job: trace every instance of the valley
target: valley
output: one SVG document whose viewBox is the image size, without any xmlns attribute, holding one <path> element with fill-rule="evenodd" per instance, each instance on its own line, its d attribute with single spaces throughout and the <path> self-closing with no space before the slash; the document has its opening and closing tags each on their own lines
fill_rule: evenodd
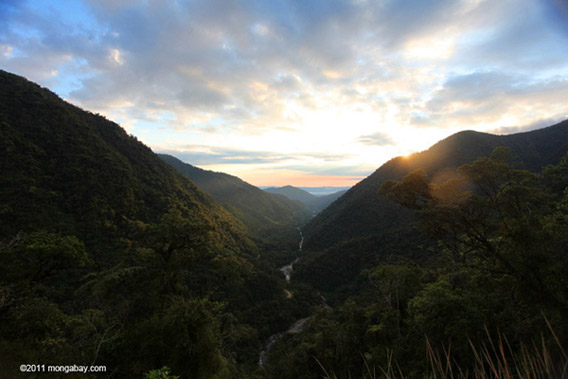
<svg viewBox="0 0 568 379">
<path fill-rule="evenodd" d="M 290 282 L 291 276 L 293 269 L 293 265 L 299 261 L 301 257 L 297 256 L 293 261 L 286 265 L 281 267 L 280 270 L 284 275 L 287 282 Z M 298 255 L 300 255 L 301 254 L 304 240 L 303 234 L 300 228 L 298 226 L 298 230 L 300 235 L 300 240 L 298 244 Z"/>
<path fill-rule="evenodd" d="M 5 71 L 0 71 L 0 346 L 0 372 L 16 378 L 21 362 L 70 362 L 108 366 L 107 378 L 148 377 L 157 369 L 187 378 L 260 378 L 379 377 L 429 377 L 453 370 L 491 375 L 490 364 L 524 373 L 560 373 L 567 362 L 563 343 L 568 334 L 568 121 L 525 133 L 498 135 L 469 131 L 455 134 L 416 154 L 393 158 L 351 188 L 318 197 L 294 186 L 260 189 L 235 176 L 203 169 L 169 155 L 155 153 L 114 122 L 70 104 L 45 88 Z"/>
</svg>

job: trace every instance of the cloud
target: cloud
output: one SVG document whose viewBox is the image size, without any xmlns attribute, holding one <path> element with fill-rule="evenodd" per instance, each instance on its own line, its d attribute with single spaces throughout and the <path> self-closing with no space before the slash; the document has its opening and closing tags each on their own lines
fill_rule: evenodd
<svg viewBox="0 0 568 379">
<path fill-rule="evenodd" d="M 315 165 L 288 165 L 281 168 L 290 170 L 308 173 L 312 175 L 323 176 L 346 176 L 357 177 L 359 180 L 369 175 L 373 172 L 373 169 L 363 169 L 359 166 L 351 165 L 346 166 L 338 165 L 323 165 L 319 166 Z"/>
<path fill-rule="evenodd" d="M 391 145 L 395 143 L 392 138 L 388 134 L 380 132 L 376 132 L 376 133 L 369 135 L 360 136 L 357 140 L 357 142 L 368 145 L 379 146 Z"/>
<path fill-rule="evenodd" d="M 506 126 L 493 129 L 486 131 L 489 133 L 501 135 L 504 135 L 516 133 L 522 133 L 531 131 L 543 128 L 554 125 L 564 120 L 564 118 L 559 118 L 555 119 L 542 119 L 531 123 L 526 125 L 512 126 Z"/>
<path fill-rule="evenodd" d="M 425 105 L 424 109 L 430 119 L 435 121 L 439 125 L 456 123 L 473 125 L 493 122 L 511 123 L 506 120 L 511 113 L 524 123 L 534 123 L 540 121 L 543 117 L 534 117 L 541 112 L 552 116 L 547 118 L 558 119 L 566 116 L 568 110 L 564 105 L 565 97 L 568 92 L 568 78 L 562 76 L 540 79 L 526 75 L 515 75 L 506 73 L 489 71 L 484 71 L 450 77 Z"/>
<path fill-rule="evenodd" d="M 62 96 L 90 110 L 127 122 L 133 134 L 149 131 L 145 144 L 167 148 L 160 134 L 173 133 L 189 140 L 174 143 L 210 146 L 213 150 L 189 148 L 182 153 L 195 162 L 220 162 L 269 164 L 335 162 L 334 156 L 352 160 L 365 150 L 385 151 L 403 143 L 415 143 L 401 136 L 402 131 L 445 129 L 450 132 L 468 128 L 483 130 L 532 124 L 544 119 L 558 119 L 568 115 L 565 99 L 568 88 L 568 33 L 564 3 L 554 0 L 399 0 L 368 1 L 362 0 L 290 0 L 260 1 L 198 0 L 192 1 L 120 0 L 49 1 L 31 0 L 0 2 L 0 66 L 54 89 Z M 305 151 L 313 148 L 313 154 L 290 154 L 282 151 Z M 229 144 L 248 148 L 227 150 Z M 370 152 L 367 159 L 379 164 Z"/>
<path fill-rule="evenodd" d="M 145 109 L 147 102 L 159 103 L 173 112 L 215 112 L 221 117 L 232 118 L 225 110 L 234 107 L 248 109 L 247 127 L 264 129 L 275 118 L 286 118 L 286 99 L 299 97 L 308 103 L 314 91 L 326 90 L 330 85 L 348 88 L 366 68 L 357 61 L 376 58 L 371 52 L 383 46 L 403 44 L 405 39 L 432 28 L 436 23 L 446 20 L 461 7 L 453 2 L 439 1 L 427 7 L 414 0 L 408 8 L 394 2 L 372 7 L 345 1 L 291 2 L 278 2 L 274 5 L 264 5 L 252 2 L 239 3 L 216 0 L 207 2 L 175 3 L 124 1 L 118 2 L 98 1 L 86 2 L 95 16 L 94 24 L 100 24 L 101 28 L 82 33 L 61 16 L 52 19 L 28 7 L 20 23 L 33 24 L 37 32 L 35 46 L 27 45 L 28 52 L 36 54 L 46 45 L 51 52 L 58 51 L 74 62 L 83 61 L 93 75 L 82 80 L 82 85 L 68 94 L 70 98 L 90 108 L 103 109 L 127 99 L 133 104 L 132 108 Z M 263 101 L 259 101 L 250 83 L 260 81 L 271 85 Z M 41 61 L 47 72 L 57 70 L 62 61 L 60 56 Z M 402 21 L 413 24 L 413 28 L 402 27 Z M 29 72 L 38 70 L 30 67 Z"/>
<path fill-rule="evenodd" d="M 554 26 L 558 28 L 562 32 L 568 35 L 568 2 L 561 0 L 547 0 L 543 1 L 543 5 L 547 13 L 554 22 Z"/>
<path fill-rule="evenodd" d="M 40 65 L 47 74 L 56 71 L 67 61 L 71 65 L 84 62 L 82 67 L 92 75 L 81 80 L 81 85 L 69 93 L 69 97 L 90 108 L 102 109 L 128 99 L 136 109 L 146 109 L 148 103 L 159 104 L 171 112 L 213 112 L 234 122 L 230 109 L 244 109 L 241 120 L 250 128 L 262 130 L 271 127 L 274 119 L 287 120 L 287 99 L 301 99 L 304 104 L 318 107 L 313 95 L 334 88 L 342 88 L 344 96 L 332 100 L 370 101 L 370 91 L 394 99 L 390 83 L 403 87 L 417 73 L 413 67 L 407 67 L 399 52 L 408 51 L 411 59 L 422 50 L 432 52 L 443 36 L 451 47 L 463 35 L 485 28 L 489 31 L 483 46 L 472 43 L 461 46 L 460 53 L 468 62 L 458 61 L 462 66 L 481 56 L 493 62 L 498 52 L 506 52 L 508 60 L 528 55 L 534 62 L 541 54 L 522 54 L 527 45 L 550 47 L 542 41 L 551 35 L 547 32 L 535 33 L 542 24 L 537 22 L 538 12 L 525 12 L 503 23 L 503 16 L 515 7 L 510 0 L 499 2 L 465 0 L 357 2 L 353 1 L 278 1 L 270 4 L 216 0 L 185 3 L 129 0 L 125 1 L 87 1 L 85 8 L 91 12 L 92 24 L 100 26 L 81 31 L 66 17 L 41 13 L 36 9 L 23 7 L 17 25 L 34 25 L 36 38 L 19 40 L 17 48 L 35 55 L 41 54 L 44 45 L 44 57 L 25 71 L 36 73 Z M 355 85 L 369 90 L 363 97 L 346 94 Z M 261 97 L 253 85 L 256 81 L 268 85 Z M 449 59 L 440 51 L 427 59 Z M 415 99 L 421 93 L 414 93 L 409 100 Z"/>
<path fill-rule="evenodd" d="M 267 151 L 256 151 L 232 148 L 230 147 L 220 147 L 197 145 L 189 145 L 187 146 L 177 146 L 175 150 L 165 148 L 155 149 L 160 153 L 173 155 L 185 162 L 194 165 L 227 164 L 272 164 L 279 163 L 300 162 L 308 160 L 316 160 L 322 162 L 340 162 L 353 157 L 351 155 L 343 154 L 332 154 L 313 152 L 306 152 L 291 154 L 285 154 Z"/>
<path fill-rule="evenodd" d="M 461 20 L 469 30 L 461 36 L 458 47 L 452 60 L 452 65 L 483 66 L 504 72 L 535 71 L 543 71 L 547 69 L 561 69 L 566 67 L 566 55 L 564 47 L 568 36 L 568 27 L 564 31 L 557 26 L 563 23 L 558 21 L 558 9 L 550 4 L 556 0 L 533 1 L 529 0 L 503 0 L 501 1 L 482 1 L 466 20 Z"/>
<path fill-rule="evenodd" d="M 287 160 L 286 156 L 271 152 L 239 150 L 228 148 L 221 148 L 206 146 L 189 146 L 185 147 L 179 147 L 175 150 L 162 149 L 156 150 L 160 153 L 172 155 L 187 163 L 194 165 L 229 164 L 275 163 Z"/>
</svg>

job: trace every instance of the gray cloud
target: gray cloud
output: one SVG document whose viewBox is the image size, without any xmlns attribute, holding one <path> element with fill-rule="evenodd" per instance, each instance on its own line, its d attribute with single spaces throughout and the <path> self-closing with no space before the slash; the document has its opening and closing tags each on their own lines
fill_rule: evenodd
<svg viewBox="0 0 568 379">
<path fill-rule="evenodd" d="M 257 151 L 249 151 L 230 149 L 203 147 L 203 150 L 183 150 L 183 146 L 181 150 L 159 150 L 158 152 L 175 156 L 185 162 L 194 165 L 229 164 L 241 164 L 264 163 L 275 163 L 285 161 L 287 157 L 276 153 Z M 198 146 L 192 146 L 193 149 L 198 148 Z"/>
<path fill-rule="evenodd" d="M 566 9 L 551 2 L 548 7 L 526 0 L 483 1 L 476 5 L 469 1 L 444 0 L 324 1 L 280 1 L 268 2 L 215 0 L 186 2 L 85 0 L 85 7 L 92 16 L 91 24 L 84 27 L 61 14 L 27 7 L 25 2 L 3 2 L 0 8 L 0 43 L 9 45 L 18 51 L 18 56 L 0 57 L 1 66 L 47 84 L 66 88 L 70 99 L 97 111 L 119 107 L 132 118 L 139 120 L 150 119 L 148 114 L 158 109 L 176 114 L 172 128 L 195 128 L 186 115 L 212 115 L 238 125 L 240 131 L 253 134 L 290 124 L 285 115 L 287 101 L 298 101 L 307 109 L 319 109 L 318 94 L 339 93 L 336 101 L 345 104 L 357 102 L 373 105 L 379 111 L 389 103 L 399 105 L 401 120 L 416 126 L 434 126 L 450 117 L 482 120 L 486 115 L 507 110 L 507 96 L 522 100 L 525 96 L 563 91 L 565 77 L 541 79 L 533 73 L 541 67 L 551 70 L 566 67 L 568 34 L 557 33 L 560 21 L 548 27 L 541 19 L 553 9 Z M 416 66 L 408 65 L 403 55 L 406 44 L 416 39 L 457 35 L 455 50 L 450 57 L 440 59 L 440 89 L 432 92 L 437 83 L 425 85 L 416 78 Z M 386 135 L 360 136 L 359 143 L 384 145 L 392 143 Z M 57 70 L 71 74 L 73 84 L 58 82 Z M 398 87 L 413 80 L 412 87 L 398 94 Z M 451 108 L 458 100 L 468 104 L 463 107 Z M 255 87 L 256 82 L 264 84 L 267 88 Z"/>
<path fill-rule="evenodd" d="M 407 30 L 419 30 L 429 27 L 448 15 L 436 16 L 449 5 L 441 0 L 426 8 L 420 1 L 414 1 L 409 8 L 390 1 L 384 6 L 372 8 L 345 1 L 283 2 L 273 5 L 215 0 L 204 2 L 193 2 L 182 5 L 176 3 L 124 1 L 120 2 L 94 1 L 89 4 L 105 29 L 94 36 L 79 35 L 66 32 L 67 26 L 61 19 L 56 22 L 52 18 L 32 19 L 33 14 L 28 14 L 22 22 L 34 25 L 40 35 L 39 44 L 48 46 L 50 50 L 85 60 L 90 68 L 96 70 L 95 77 L 84 81 L 82 88 L 72 93 L 72 97 L 88 105 L 101 106 L 99 99 L 103 98 L 110 102 L 127 98 L 136 104 L 143 98 L 151 98 L 193 110 L 220 110 L 227 104 L 255 106 L 254 102 L 246 102 L 248 81 L 255 79 L 271 81 L 278 73 L 288 77 L 293 74 L 317 85 L 328 85 L 327 71 L 336 71 L 341 74 L 349 73 L 356 65 L 357 56 L 366 44 L 381 41 L 402 41 Z M 107 58 L 113 49 L 119 50 L 124 63 L 121 67 Z M 254 32 L 254 25 L 267 29 L 266 36 Z M 279 94 L 289 92 L 292 88 L 274 86 Z M 222 96 L 210 86 L 226 87 Z M 30 51 L 37 53 L 38 46 L 28 46 Z M 184 67 L 194 71 L 194 75 L 188 75 Z M 259 113 L 265 111 L 257 105 Z M 413 24 L 412 29 L 403 25 Z"/>
<path fill-rule="evenodd" d="M 541 119 L 526 125 L 514 126 L 506 126 L 493 129 L 486 131 L 489 133 L 502 135 L 527 132 L 535 130 L 554 125 L 564 120 L 562 119 Z"/>
<path fill-rule="evenodd" d="M 391 145 L 394 144 L 393 139 L 388 134 L 380 132 L 376 132 L 376 133 L 369 135 L 360 136 L 357 140 L 357 142 L 368 145 L 381 146 Z"/>
<path fill-rule="evenodd" d="M 428 102 L 427 107 L 430 111 L 437 112 L 446 112 L 450 103 L 457 102 L 472 102 L 476 104 L 488 102 L 492 98 L 503 95 L 514 90 L 518 86 L 522 85 L 518 79 L 508 74 L 497 72 L 475 72 L 470 74 L 453 76 L 448 79 L 440 90 L 436 92 L 434 98 Z"/>
<path fill-rule="evenodd" d="M 290 162 L 300 162 L 308 159 L 329 162 L 339 162 L 353 157 L 348 154 L 330 154 L 314 152 L 306 152 L 294 154 L 283 154 L 265 151 L 256 151 L 237 149 L 226 147 L 217 147 L 193 145 L 187 146 L 181 146 L 176 150 L 159 149 L 158 152 L 172 155 L 177 157 L 183 161 L 193 165 L 232 164 L 264 164 Z M 301 167 L 298 164 L 294 167 Z"/>
<path fill-rule="evenodd" d="M 465 26 L 470 28 L 472 32 L 470 38 L 460 45 L 452 61 L 455 64 L 472 66 L 476 64 L 505 72 L 531 71 L 565 67 L 566 61 L 565 45 L 567 41 L 568 33 L 560 34 L 558 26 L 559 22 L 554 22 L 553 12 L 558 13 L 556 8 L 546 4 L 556 0 L 533 1 L 525 0 L 484 1 L 473 11 L 465 22 Z"/>
<path fill-rule="evenodd" d="M 556 77 L 541 79 L 526 75 L 516 75 L 490 71 L 484 71 L 463 75 L 451 76 L 426 104 L 424 109 L 430 121 L 439 125 L 450 119 L 455 121 L 468 122 L 472 125 L 493 119 L 498 119 L 504 115 L 510 110 L 515 110 L 518 116 L 520 112 L 531 112 L 531 109 L 541 109 L 554 108 L 555 104 L 560 105 L 568 92 L 568 79 L 561 77 Z M 558 119 L 565 115 L 566 108 L 553 116 L 552 119 Z"/>
</svg>

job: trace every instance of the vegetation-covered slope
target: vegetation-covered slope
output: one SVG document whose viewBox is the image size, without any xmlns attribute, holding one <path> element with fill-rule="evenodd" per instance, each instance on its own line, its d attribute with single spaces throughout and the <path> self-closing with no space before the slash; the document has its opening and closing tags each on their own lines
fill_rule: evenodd
<svg viewBox="0 0 568 379">
<path fill-rule="evenodd" d="M 304 314 L 301 295 L 287 300 L 280 279 L 259 270 L 255 265 L 258 252 L 244 231 L 244 226 L 211 198 L 116 124 L 65 102 L 49 91 L 20 77 L 0 71 L 0 264 L 0 372 L 7 377 L 17 377 L 21 363 L 106 365 L 108 377 L 140 377 L 152 369 L 169 366 L 173 374 L 194 378 L 251 377 L 257 369 L 258 353 L 265 339 Z"/>
<path fill-rule="evenodd" d="M 2 157 L 0 161 L 0 197 L 2 201 L 0 212 L 0 234 L 6 238 L 20 231 L 26 232 L 36 230 L 62 231 L 79 236 L 99 253 L 110 250 L 108 245 L 130 219 L 154 223 L 172 207 L 181 210 L 184 216 L 198 219 L 211 225 L 225 246 L 238 251 L 246 246 L 247 237 L 239 231 L 239 224 L 228 213 L 194 185 L 165 164 L 149 149 L 114 123 L 64 102 L 51 92 L 11 74 L 0 72 L 0 149 Z"/>
<path fill-rule="evenodd" d="M 306 191 L 289 185 L 281 187 L 273 187 L 265 188 L 264 191 L 278 194 L 286 196 L 287 198 L 301 202 L 304 204 L 308 204 L 317 198 L 317 196 L 313 195 Z"/>
<path fill-rule="evenodd" d="M 373 262 L 367 262 L 357 279 L 359 287 L 340 301 L 335 301 L 333 312 L 322 307 L 309 321 L 303 333 L 287 337 L 271 351 L 269 373 L 280 378 L 316 377 L 324 372 L 327 377 L 402 377 L 487 378 L 548 378 L 565 376 L 568 360 L 565 348 L 568 335 L 568 281 L 565 273 L 568 268 L 568 152 L 557 165 L 548 165 L 536 173 L 521 169 L 506 147 L 498 147 L 487 157 L 480 157 L 472 163 L 461 166 L 454 177 L 435 180 L 420 169 L 411 172 L 400 181 L 388 180 L 375 195 L 389 199 L 415 212 L 422 232 L 438 244 L 430 244 L 427 254 L 409 259 L 389 246 L 389 239 L 357 246 L 358 253 L 383 249 L 383 255 Z M 349 269 L 350 262 L 336 254 L 337 261 L 327 260 L 340 272 Z M 341 246 L 345 256 L 356 241 L 344 241 Z M 425 251 L 416 244 L 425 242 L 423 238 L 406 246 Z M 324 256 L 334 252 L 326 249 Z"/>
<path fill-rule="evenodd" d="M 540 370 L 530 377 L 554 376 L 565 368 L 562 351 L 554 350 L 556 340 L 565 341 L 568 335 L 568 285 L 566 281 L 568 234 L 568 163 L 542 168 L 558 162 L 568 149 L 567 122 L 535 132 L 503 137 L 471 132 L 459 133 L 408 159 L 397 158 L 389 162 L 322 213 L 309 228 L 312 249 L 322 247 L 321 252 L 301 252 L 291 285 L 259 269 L 258 251 L 248 239 L 239 220 L 114 123 L 66 103 L 52 93 L 15 75 L 0 72 L 0 339 L 0 373 L 10 378 L 19 375 L 19 365 L 26 362 L 107 366 L 105 377 L 140 377 L 151 370 L 169 366 L 173 374 L 192 378 L 321 377 L 322 364 L 332 375 L 362 377 L 396 362 L 410 377 L 426 377 L 433 371 L 425 358 L 428 351 L 454 367 L 453 372 L 491 369 L 486 357 L 512 362 L 506 369 Z M 301 334 L 281 334 L 282 340 L 272 348 L 265 370 L 257 368 L 258 354 L 266 338 L 307 316 L 319 294 L 306 295 L 301 279 L 333 295 L 335 309 L 316 308 Z M 533 172 L 521 170 L 501 148 L 488 158 L 477 158 L 498 145 L 508 146 Z M 498 345 L 481 360 L 468 348 Z M 418 259 L 402 259 L 410 252 L 429 252 Z M 410 220 L 419 220 L 424 237 L 418 234 Z M 353 287 L 338 296 L 336 289 L 347 284 Z M 536 340 L 543 358 L 536 356 L 532 347 Z M 470 163 L 458 170 L 459 176 L 448 175 L 462 163 Z M 554 326 L 555 336 L 546 328 L 546 319 Z"/>
<path fill-rule="evenodd" d="M 315 213 L 319 212 L 324 209 L 347 191 L 344 190 L 322 196 L 316 196 L 302 189 L 287 185 L 283 187 L 274 187 L 266 188 L 265 191 L 272 193 L 283 195 L 290 199 L 299 201 L 307 207 L 311 211 Z"/>
<path fill-rule="evenodd" d="M 423 235 L 414 225 L 414 212 L 376 194 L 380 187 L 390 179 L 399 180 L 415 169 L 423 169 L 435 183 L 443 181 L 454 175 L 457 167 L 472 162 L 480 156 L 487 155 L 497 146 L 507 146 L 523 163 L 523 167 L 537 172 L 548 164 L 557 164 L 568 149 L 568 120 L 561 123 L 541 130 L 505 136 L 500 136 L 470 131 L 460 132 L 437 143 L 427 150 L 407 157 L 394 158 L 382 166 L 366 179 L 360 182 L 319 214 L 304 228 L 306 257 L 295 266 L 295 275 L 298 280 L 306 280 L 319 289 L 332 293 L 343 287 L 341 292 L 346 294 L 357 290 L 357 279 L 360 272 L 376 264 L 388 256 L 412 256 L 423 257 L 430 247 L 436 244 L 435 240 Z"/>
<path fill-rule="evenodd" d="M 348 191 L 346 190 L 342 190 L 329 194 L 320 196 L 314 201 L 313 202 L 313 206 L 317 212 L 318 212 L 328 207 L 328 206 Z"/>
<path fill-rule="evenodd" d="M 200 188 L 226 207 L 231 213 L 245 224 L 252 235 L 263 239 L 274 238 L 280 233 L 292 231 L 294 244 L 298 233 L 295 230 L 297 226 L 305 223 L 310 215 L 307 209 L 301 203 L 291 200 L 284 196 L 268 193 L 234 176 L 222 173 L 204 170 L 185 163 L 174 157 L 163 154 L 158 155 L 171 166 L 189 178 Z"/>
<path fill-rule="evenodd" d="M 406 224 L 411 213 L 383 198 L 376 196 L 378 190 L 384 182 L 390 179 L 398 180 L 413 170 L 420 168 L 436 181 L 442 180 L 452 173 L 458 167 L 464 164 L 473 162 L 478 157 L 490 154 L 496 146 L 507 146 L 522 161 L 528 170 L 538 171 L 547 164 L 557 164 L 568 148 L 568 120 L 544 129 L 511 135 L 500 136 L 470 131 L 459 132 L 434 145 L 428 150 L 405 157 L 395 158 L 386 163 L 319 214 L 305 227 L 306 249 L 320 249 L 329 247 L 338 242 L 360 237 L 366 237 L 383 233 L 387 230 Z"/>
</svg>

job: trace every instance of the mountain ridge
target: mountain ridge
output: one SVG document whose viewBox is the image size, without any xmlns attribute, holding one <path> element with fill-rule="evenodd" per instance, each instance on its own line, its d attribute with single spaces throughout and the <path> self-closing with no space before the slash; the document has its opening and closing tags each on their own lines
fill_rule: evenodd
<svg viewBox="0 0 568 379">
<path fill-rule="evenodd" d="M 116 123 L 66 102 L 52 92 L 22 77 L 0 70 L 0 245 L 0 283 L 2 320 L 0 332 L 0 370 L 6 377 L 18 377 L 20 363 L 29 361 L 104 362 L 116 377 L 140 377 L 165 365 L 184 377 L 225 377 L 229 370 L 249 378 L 257 369 L 258 352 L 264 340 L 298 318 L 306 316 L 309 299 L 298 292 L 291 300 L 285 297 L 285 283 L 278 271 L 267 269 L 260 257 L 265 251 L 252 241 L 243 223 L 185 176 L 174 169 Z"/>
<path fill-rule="evenodd" d="M 226 207 L 230 213 L 245 224 L 252 235 L 259 238 L 266 239 L 273 233 L 277 234 L 286 229 L 285 234 L 293 234 L 295 244 L 296 227 L 305 223 L 310 217 L 308 210 L 299 202 L 291 200 L 282 195 L 269 193 L 258 188 L 233 175 L 205 170 L 186 163 L 173 156 L 165 154 L 157 154 L 161 159 L 179 172 L 187 177 L 200 188 Z"/>
<path fill-rule="evenodd" d="M 536 172 L 548 164 L 557 164 L 568 150 L 568 120 L 543 129 L 519 134 L 500 136 L 472 131 L 462 131 L 436 143 L 431 148 L 407 157 L 396 157 L 383 164 L 368 177 L 358 183 L 336 201 L 313 218 L 303 229 L 305 238 L 304 249 L 306 256 L 294 267 L 297 280 L 304 280 L 316 287 L 329 293 L 352 291 L 359 273 L 388 256 L 411 256 L 418 258 L 427 255 L 427 246 L 435 246 L 435 241 L 424 240 L 414 223 L 415 219 L 414 212 L 378 194 L 379 188 L 389 180 L 400 180 L 413 170 L 422 169 L 435 182 L 442 182 L 452 177 L 459 166 L 471 163 L 480 157 L 490 155 L 495 147 L 506 145 L 524 163 L 524 167 Z"/>
<path fill-rule="evenodd" d="M 226 241 L 226 246 L 246 246 L 248 238 L 242 232 L 243 226 L 199 188 L 160 160 L 149 148 L 127 133 L 117 124 L 103 117 L 81 109 L 64 101 L 52 92 L 22 77 L 0 70 L 0 112 L 1 128 L 0 149 L 5 157 L 0 162 L 2 172 L 11 174 L 2 176 L 0 193 L 4 204 L 0 212 L 1 234 L 5 237 L 19 232 L 24 224 L 29 228 L 61 230 L 78 235 L 87 242 L 100 243 L 100 234 L 116 234 L 118 229 L 125 229 L 129 220 L 156 222 L 173 207 L 178 207 L 186 216 L 210 223 Z M 97 221 L 97 229 L 90 226 L 93 220 Z"/>
<path fill-rule="evenodd" d="M 348 190 L 342 190 L 332 193 L 320 196 L 316 196 L 305 190 L 291 185 L 287 185 L 282 187 L 272 187 L 264 188 L 264 191 L 272 193 L 284 195 L 285 196 L 292 200 L 299 201 L 311 210 L 314 214 L 326 208 L 330 204 L 346 192 Z"/>
<path fill-rule="evenodd" d="M 339 199 L 319 214 L 305 227 L 306 249 L 319 249 L 331 246 L 335 242 L 365 235 L 376 234 L 378 229 L 406 222 L 410 216 L 410 212 L 391 202 L 378 196 L 377 191 L 384 182 L 389 179 L 399 180 L 411 171 L 420 168 L 428 174 L 441 180 L 460 166 L 472 162 L 480 156 L 489 155 L 494 148 L 501 145 L 506 146 L 523 161 L 527 169 L 538 172 L 544 165 L 557 163 L 568 148 L 568 119 L 555 125 L 533 131 L 508 135 L 496 135 L 473 131 L 461 131 L 438 142 L 428 149 L 407 157 L 395 157 L 378 168 L 369 176 L 350 189 Z M 343 220 L 339 224 L 336 220 Z"/>
</svg>

